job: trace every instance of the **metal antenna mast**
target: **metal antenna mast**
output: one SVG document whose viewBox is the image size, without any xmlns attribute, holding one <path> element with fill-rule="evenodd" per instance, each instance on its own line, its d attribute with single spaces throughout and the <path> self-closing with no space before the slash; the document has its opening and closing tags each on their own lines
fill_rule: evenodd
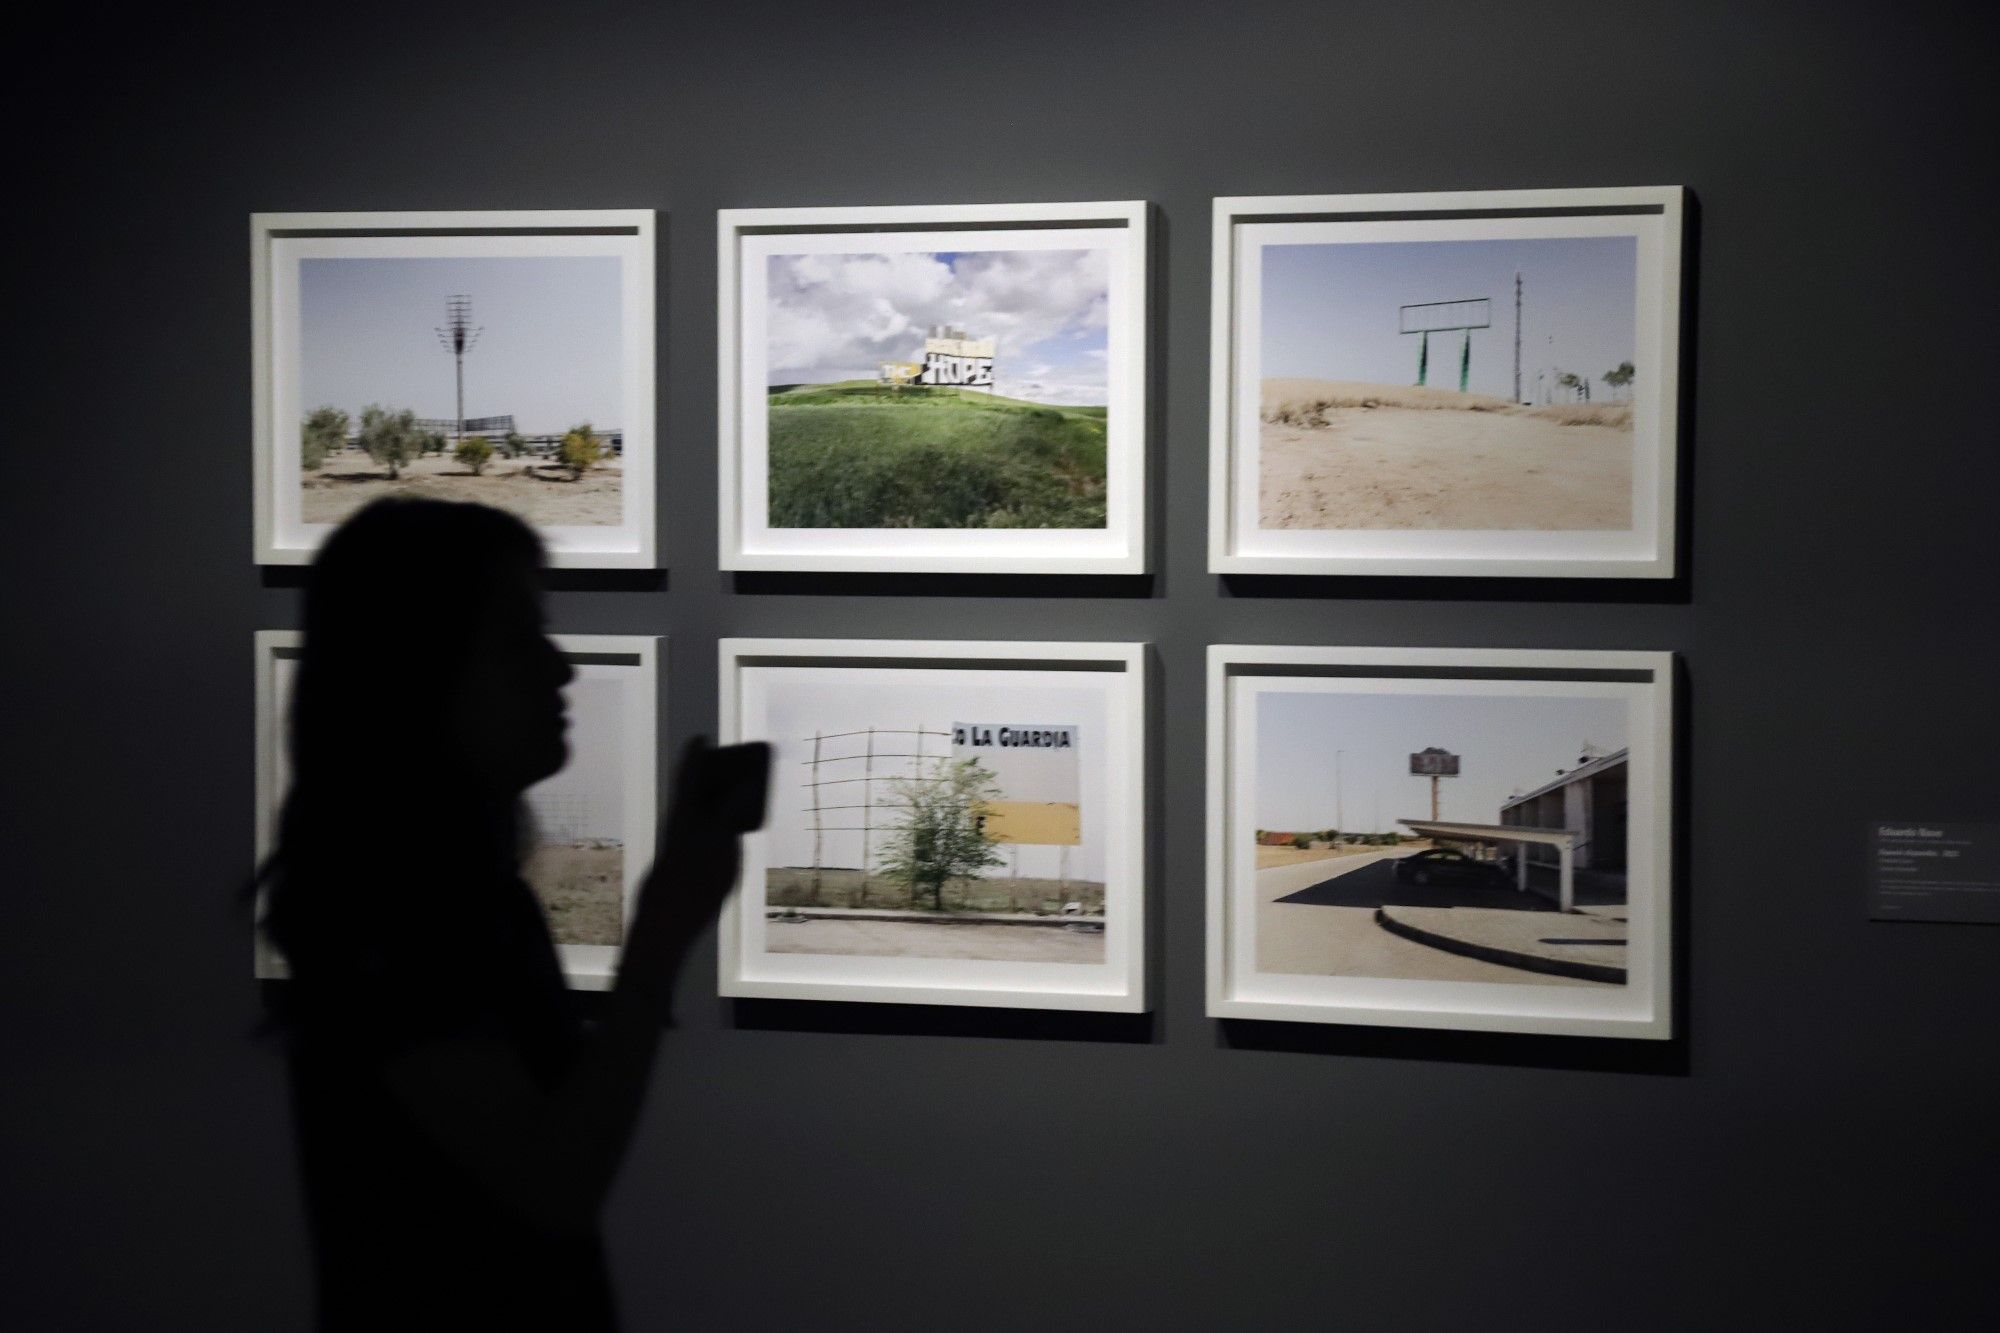
<svg viewBox="0 0 2000 1333">
<path fill-rule="evenodd" d="M 463 364 L 465 355 L 475 346 L 484 326 L 472 326 L 472 298 L 467 294 L 454 294 L 447 298 L 447 322 L 435 330 L 441 346 L 454 355 L 456 398 L 456 444 L 462 444 L 464 437 Z"/>
</svg>

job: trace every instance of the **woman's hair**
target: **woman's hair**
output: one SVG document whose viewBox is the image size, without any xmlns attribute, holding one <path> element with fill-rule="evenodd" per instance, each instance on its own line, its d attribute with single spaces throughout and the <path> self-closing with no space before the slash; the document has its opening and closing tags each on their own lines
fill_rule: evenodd
<svg viewBox="0 0 2000 1333">
<path fill-rule="evenodd" d="M 281 810 L 276 848 L 259 873 L 267 895 L 261 926 L 281 952 L 293 957 L 302 936 L 349 914 L 322 910 L 352 895 L 429 895 L 511 869 L 518 852 L 518 803 L 510 792 L 499 796 L 471 779 L 448 721 L 449 701 L 494 617 L 533 597 L 545 559 L 539 539 L 522 521 L 489 506 L 397 497 L 369 504 L 330 536 L 313 563 L 304 598 L 303 643 L 295 673 L 287 724 L 292 783 Z M 382 929 L 392 930 L 398 906 L 385 906 Z"/>
</svg>

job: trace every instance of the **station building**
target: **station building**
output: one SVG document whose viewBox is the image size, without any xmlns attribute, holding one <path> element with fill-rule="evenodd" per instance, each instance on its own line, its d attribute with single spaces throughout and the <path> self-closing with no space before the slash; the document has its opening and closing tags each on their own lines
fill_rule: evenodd
<svg viewBox="0 0 2000 1333">
<path fill-rule="evenodd" d="M 1607 874 L 1623 874 L 1627 864 L 1627 849 L 1629 749 L 1589 758 L 1547 784 L 1511 798 L 1501 806 L 1501 826 L 1567 830 L 1577 835 L 1574 848 L 1575 868 Z M 1553 846 L 1529 845 L 1528 860 L 1554 865 L 1558 858 Z"/>
</svg>

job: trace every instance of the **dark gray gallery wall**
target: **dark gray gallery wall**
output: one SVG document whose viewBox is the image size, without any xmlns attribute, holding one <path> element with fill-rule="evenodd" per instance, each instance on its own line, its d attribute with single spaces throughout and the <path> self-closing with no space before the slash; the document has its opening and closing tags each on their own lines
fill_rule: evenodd
<svg viewBox="0 0 2000 1333">
<path fill-rule="evenodd" d="M 247 215 L 254 210 L 611 206 L 660 208 L 663 576 L 567 576 L 553 598 L 562 631 L 671 634 L 669 743 L 713 726 L 718 634 L 1137 639 L 1157 645 L 1153 791 L 1154 1015 L 1143 1021 L 834 1005 L 725 1005 L 701 964 L 608 1226 L 632 1329 L 1914 1328 L 1965 1325 L 1991 1300 L 2000 929 L 1865 921 L 1864 830 L 1875 817 L 1996 820 L 1995 234 L 1991 198 L 1993 28 L 1972 4 L 1176 3 L 1013 4 L 274 6 L 223 21 L 171 6 L 133 24 L 89 10 L 14 34 L 10 286 L 6 413 L 0 1026 L 0 1326 L 26 1329 L 287 1329 L 303 1321 L 310 1280 L 277 1062 L 248 1035 L 262 1013 L 231 891 L 251 867 L 251 631 L 297 624 L 297 579 L 250 564 Z M 1212 195 L 1673 183 L 1693 188 L 1697 245 L 1689 576 L 1671 588 L 1376 580 L 1224 581 L 1204 569 L 1209 201 Z M 1667 1046 L 1212 1022 L 1202 1006 L 1202 646 L 1212 641 L 1673 649 L 1685 655 L 1684 1037 Z M 1155 201 L 1154 576 L 1134 581 L 725 577 L 714 568 L 714 210 L 729 206 L 1126 198 Z M 374 809 L 391 820 L 423 796 L 385 787 Z"/>
</svg>

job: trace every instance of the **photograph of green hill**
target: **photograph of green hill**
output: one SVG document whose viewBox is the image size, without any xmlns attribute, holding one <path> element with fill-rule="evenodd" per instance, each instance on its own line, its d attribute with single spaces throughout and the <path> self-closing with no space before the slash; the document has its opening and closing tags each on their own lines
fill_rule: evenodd
<svg viewBox="0 0 2000 1333">
<path fill-rule="evenodd" d="M 768 430 L 768 523 L 775 529 L 1103 529 L 1106 525 L 1109 266 L 1103 248 L 773 254 L 765 270 L 764 373 Z"/>
<path fill-rule="evenodd" d="M 892 385 L 853 380 L 773 389 L 769 397 L 769 515 L 774 528 L 1100 528 L 1105 525 L 1106 407 L 1049 405 L 956 386 Z"/>
</svg>

